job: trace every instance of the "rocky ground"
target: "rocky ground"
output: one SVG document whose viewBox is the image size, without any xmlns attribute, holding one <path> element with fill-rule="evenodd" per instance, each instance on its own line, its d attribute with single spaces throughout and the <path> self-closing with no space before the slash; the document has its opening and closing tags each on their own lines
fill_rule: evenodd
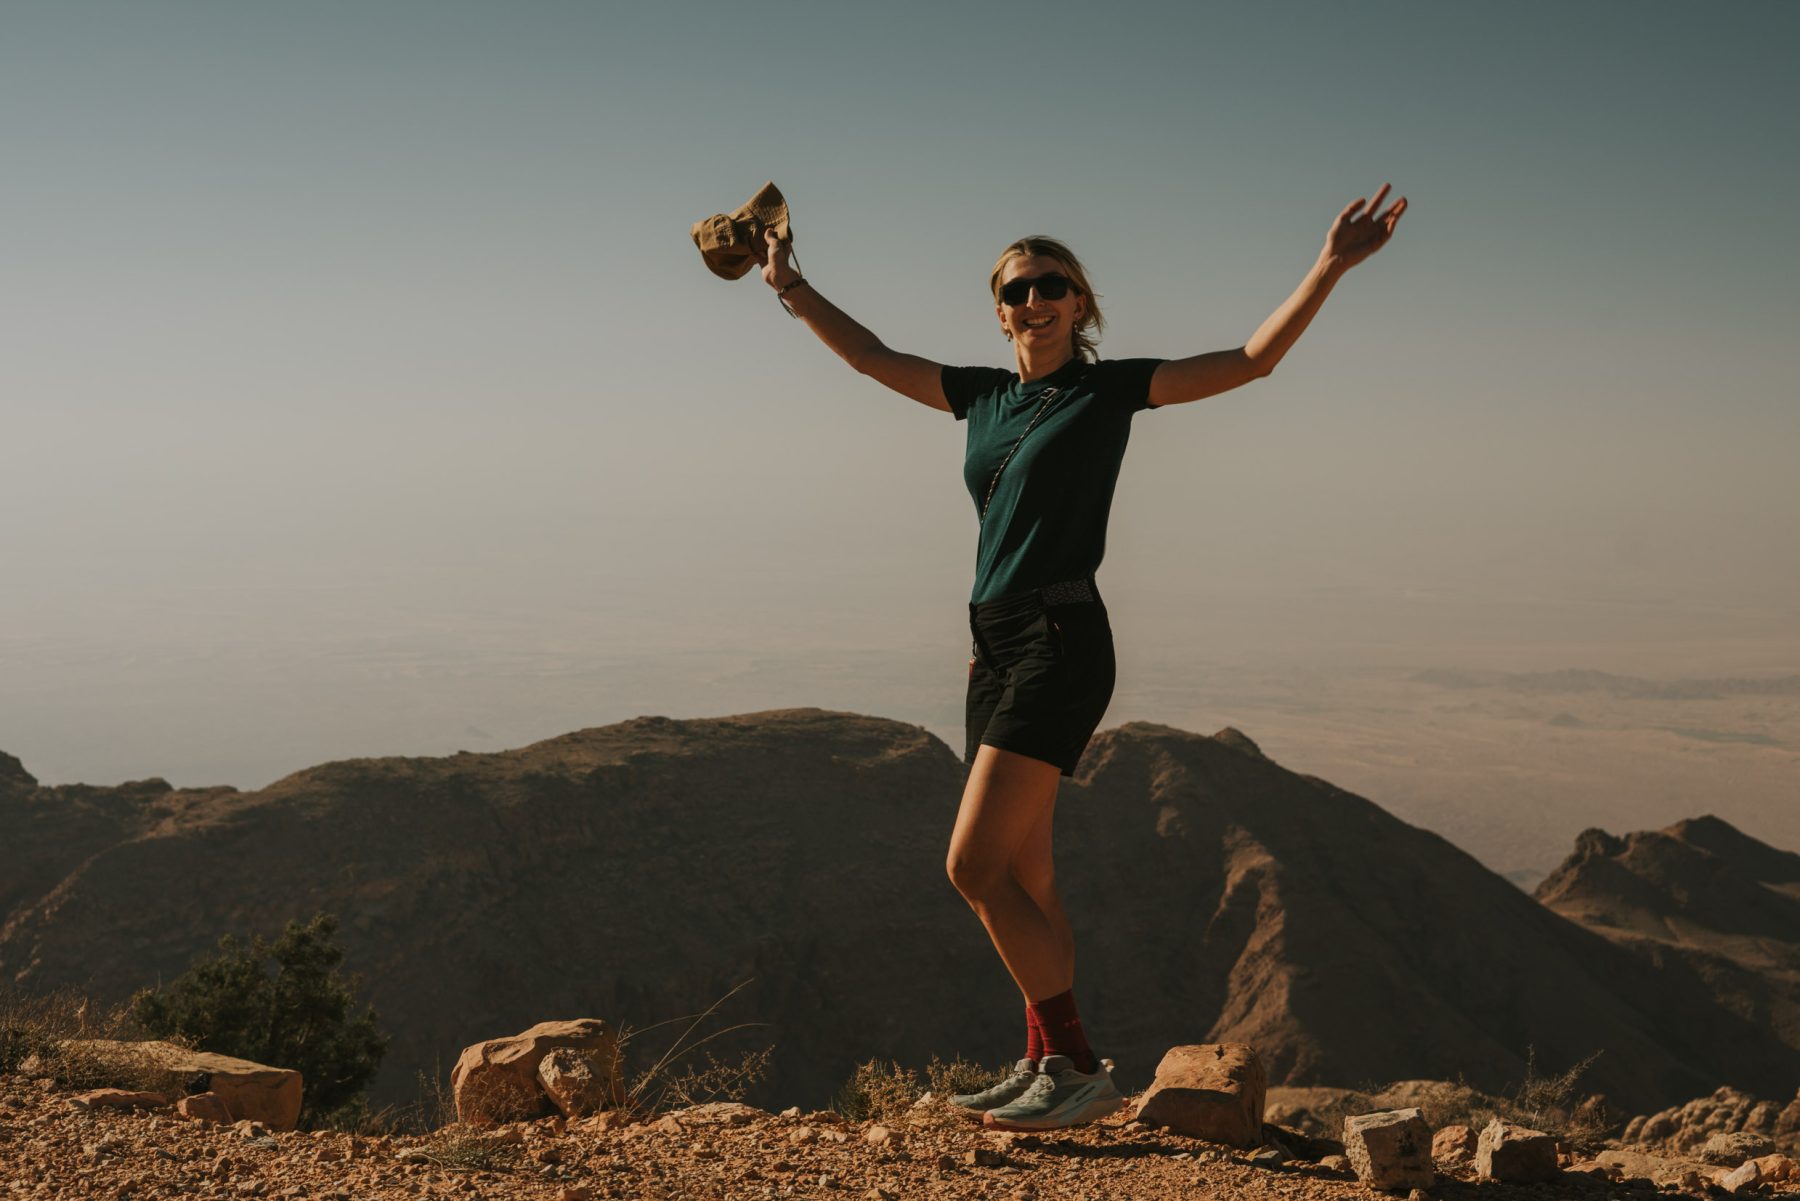
<svg viewBox="0 0 1800 1201">
<path fill-rule="evenodd" d="M 571 1123 L 555 1117 L 478 1134 L 457 1126 L 419 1137 L 365 1137 L 333 1132 L 272 1133 L 255 1123 L 221 1126 L 179 1117 L 171 1110 L 126 1110 L 86 1104 L 50 1080 L 0 1074 L 0 1197 L 142 1199 L 168 1197 L 407 1201 L 431 1197 L 593 1201 L 603 1198 L 685 1199 L 791 1197 L 854 1198 L 863 1201 L 900 1198 L 1107 1201 L 1126 1198 L 1369 1199 L 1384 1196 L 1357 1183 L 1347 1168 L 1291 1158 L 1283 1162 L 1141 1126 L 1122 1115 L 1084 1128 L 1040 1135 L 984 1131 L 926 1104 L 893 1123 L 849 1122 L 830 1112 L 771 1114 L 728 1103 L 697 1107 L 632 1125 L 611 1114 Z M 1571 1161 L 1555 1183 L 1522 1186 L 1475 1180 L 1466 1168 L 1444 1175 L 1424 1197 L 1518 1201 L 1727 1195 L 1712 1184 L 1683 1188 L 1609 1173 L 1593 1161 Z"/>
</svg>

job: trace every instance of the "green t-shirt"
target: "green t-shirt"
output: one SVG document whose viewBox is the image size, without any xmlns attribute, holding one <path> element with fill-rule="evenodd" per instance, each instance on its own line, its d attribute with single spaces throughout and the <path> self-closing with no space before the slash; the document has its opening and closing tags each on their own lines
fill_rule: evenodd
<svg viewBox="0 0 1800 1201">
<path fill-rule="evenodd" d="M 976 603 L 1095 573 L 1103 557 L 1107 520 L 1134 413 L 1148 407 L 1149 380 L 1163 359 L 1127 359 L 1088 363 L 1075 359 L 1049 376 L 1023 384 L 1015 371 L 986 367 L 944 367 L 942 387 L 956 419 L 969 421 L 963 474 L 979 515 L 987 502 L 979 538 L 976 577 L 970 601 Z M 992 482 L 1003 461 L 1006 465 L 996 484 Z M 1043 416 L 1031 424 L 1042 406 Z"/>
</svg>

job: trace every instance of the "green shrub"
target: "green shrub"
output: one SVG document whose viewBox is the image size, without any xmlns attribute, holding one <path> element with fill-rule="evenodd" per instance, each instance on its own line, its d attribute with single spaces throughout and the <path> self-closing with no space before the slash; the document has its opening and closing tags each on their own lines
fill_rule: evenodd
<svg viewBox="0 0 1800 1201">
<path fill-rule="evenodd" d="M 258 934 L 245 945 L 229 934 L 221 938 L 217 956 L 197 963 L 162 990 L 141 990 L 130 1003 L 131 1018 L 153 1037 L 184 1041 L 213 1052 L 300 1071 L 305 1082 L 301 1126 L 356 1124 L 366 1110 L 365 1086 L 376 1072 L 389 1040 L 375 1028 L 378 1016 L 371 1006 L 358 1017 L 350 1016 L 358 979 L 343 979 L 337 971 L 344 954 L 332 940 L 338 926 L 333 916 L 319 913 L 306 925 L 290 921 L 279 938 L 269 944 Z"/>
</svg>

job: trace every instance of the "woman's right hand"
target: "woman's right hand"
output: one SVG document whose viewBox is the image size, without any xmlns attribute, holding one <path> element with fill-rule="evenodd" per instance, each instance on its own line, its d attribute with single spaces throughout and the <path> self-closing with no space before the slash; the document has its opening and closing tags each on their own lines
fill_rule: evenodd
<svg viewBox="0 0 1800 1201">
<path fill-rule="evenodd" d="M 765 233 L 764 245 L 760 247 L 752 246 L 752 254 L 761 266 L 762 276 L 771 287 L 778 289 L 801 277 L 792 263 L 792 243 L 781 241 L 773 229 L 767 229 Z"/>
</svg>

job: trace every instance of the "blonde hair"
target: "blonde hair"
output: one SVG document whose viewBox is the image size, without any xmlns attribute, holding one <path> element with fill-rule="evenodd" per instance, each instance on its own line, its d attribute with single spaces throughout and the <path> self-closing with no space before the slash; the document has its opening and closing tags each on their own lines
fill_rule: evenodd
<svg viewBox="0 0 1800 1201">
<path fill-rule="evenodd" d="M 990 278 L 991 293 L 998 305 L 1003 273 L 1008 263 L 1016 259 L 1041 256 L 1055 260 L 1076 288 L 1086 299 L 1083 316 L 1077 321 L 1072 333 L 1073 347 L 1076 357 L 1092 362 L 1098 360 L 1097 345 L 1105 323 L 1098 302 L 1099 297 L 1089 283 L 1084 268 L 1071 250 L 1061 242 L 1045 236 L 1033 235 L 1018 240 L 1007 247 L 996 262 Z"/>
</svg>

